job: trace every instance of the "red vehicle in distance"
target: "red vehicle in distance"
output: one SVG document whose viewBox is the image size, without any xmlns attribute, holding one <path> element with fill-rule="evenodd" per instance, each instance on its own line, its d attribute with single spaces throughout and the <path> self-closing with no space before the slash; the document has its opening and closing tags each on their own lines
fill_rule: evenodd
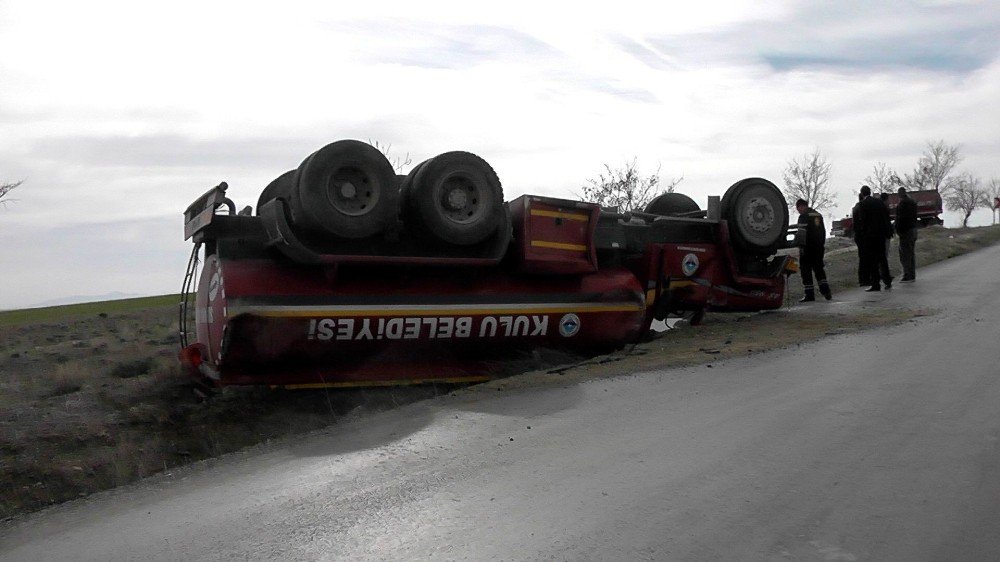
<svg viewBox="0 0 1000 562">
<path fill-rule="evenodd" d="M 923 227 L 943 224 L 943 220 L 938 216 L 943 212 L 942 201 L 939 191 L 935 190 L 921 190 L 917 191 L 909 191 L 908 195 L 917 203 L 917 217 L 919 226 Z M 853 219 L 850 215 L 842 219 L 832 222 L 831 236 L 853 237 Z M 900 199 L 899 193 L 889 193 L 887 201 L 891 219 L 895 220 L 895 211 Z M 872 196 L 880 196 L 878 193 Z"/>
</svg>

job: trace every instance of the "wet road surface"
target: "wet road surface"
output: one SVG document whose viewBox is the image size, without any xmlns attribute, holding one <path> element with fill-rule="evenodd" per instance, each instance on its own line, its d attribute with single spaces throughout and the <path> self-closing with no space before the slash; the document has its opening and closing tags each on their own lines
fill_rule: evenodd
<svg viewBox="0 0 1000 562">
<path fill-rule="evenodd" d="M 873 332 L 832 337 L 799 347 L 695 367 L 637 374 L 554 389 L 507 392 L 472 390 L 354 421 L 289 443 L 256 449 L 50 510 L 0 528 L 0 560 L 245 559 L 430 559 L 707 560 L 1000 560 L 1000 245 L 919 271 L 919 281 L 882 294 L 842 293 L 836 302 L 811 305 L 836 310 L 860 302 L 935 307 L 939 313 Z"/>
</svg>

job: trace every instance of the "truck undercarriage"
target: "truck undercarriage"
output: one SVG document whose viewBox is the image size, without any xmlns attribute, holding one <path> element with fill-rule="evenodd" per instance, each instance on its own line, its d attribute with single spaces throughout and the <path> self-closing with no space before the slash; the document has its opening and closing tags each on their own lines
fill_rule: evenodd
<svg viewBox="0 0 1000 562">
<path fill-rule="evenodd" d="M 295 387 L 377 385 L 486 380 L 511 356 L 540 346 L 594 352 L 611 350 L 644 337 L 653 320 L 687 312 L 762 310 L 780 308 L 793 259 L 774 255 L 785 243 L 789 212 L 780 191 L 765 179 L 749 178 L 733 184 L 722 198 L 711 197 L 705 211 L 683 194 L 662 194 L 641 212 L 625 213 L 590 203 L 527 194 L 505 203 L 498 177 L 484 160 L 467 152 L 445 153 L 420 164 L 406 176 L 397 176 L 377 149 L 357 141 L 338 141 L 323 148 L 263 189 L 255 213 L 248 207 L 237 213 L 224 183 L 206 192 L 185 211 L 185 236 L 195 244 L 183 286 L 181 361 L 191 375 L 217 386 L 255 384 Z M 189 332 L 191 307 L 195 326 Z"/>
</svg>

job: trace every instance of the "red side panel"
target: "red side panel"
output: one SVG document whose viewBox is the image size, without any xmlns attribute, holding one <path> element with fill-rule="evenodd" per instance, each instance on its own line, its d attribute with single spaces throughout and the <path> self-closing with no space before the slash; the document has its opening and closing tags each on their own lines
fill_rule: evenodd
<svg viewBox="0 0 1000 562">
<path fill-rule="evenodd" d="M 711 287 L 723 277 L 716 254 L 716 246 L 712 244 L 665 244 L 663 248 L 663 267 L 664 277 L 669 283 L 668 288 L 676 310 L 699 310 L 713 304 Z"/>
<path fill-rule="evenodd" d="M 786 279 L 782 269 L 767 277 L 745 275 L 738 272 L 734 256 L 728 246 L 725 229 L 720 227 L 720 235 L 725 242 L 718 244 L 655 244 L 646 253 L 651 256 L 660 255 L 660 279 L 657 286 L 660 297 L 669 299 L 669 312 L 708 310 L 724 312 L 755 311 L 779 308 L 782 304 Z M 647 301 L 653 301 L 654 294 L 648 294 Z"/>
<path fill-rule="evenodd" d="M 336 276 L 320 267 L 295 267 L 265 259 L 209 260 L 198 295 L 199 311 L 206 310 L 199 322 L 199 342 L 208 344 L 211 364 L 220 371 L 223 384 L 384 384 L 407 381 L 451 380 L 487 377 L 500 363 L 509 363 L 512 354 L 538 346 L 557 348 L 609 349 L 634 340 L 647 329 L 644 293 L 633 273 L 619 268 L 580 276 L 532 277 L 491 268 L 442 270 L 386 268 L 338 269 Z"/>
<path fill-rule="evenodd" d="M 520 261 L 519 268 L 522 272 L 564 274 L 594 273 L 597 269 L 596 250 L 593 243 L 593 236 L 601 208 L 597 204 L 526 195 L 510 202 L 510 206 L 515 236 L 515 252 Z"/>
</svg>

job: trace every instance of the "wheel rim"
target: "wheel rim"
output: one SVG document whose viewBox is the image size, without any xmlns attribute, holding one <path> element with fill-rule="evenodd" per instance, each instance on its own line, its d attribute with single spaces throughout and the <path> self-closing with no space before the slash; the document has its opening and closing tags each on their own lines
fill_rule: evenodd
<svg viewBox="0 0 1000 562">
<path fill-rule="evenodd" d="M 752 236 L 756 239 L 765 239 L 768 233 L 773 230 L 776 222 L 776 213 L 771 202 L 764 197 L 757 196 L 750 199 L 747 203 L 742 214 L 740 216 L 740 221 L 746 233 Z"/>
<path fill-rule="evenodd" d="M 352 167 L 342 167 L 334 171 L 329 177 L 327 183 L 327 196 L 332 206 L 339 212 L 348 216 L 363 216 L 376 208 L 379 200 L 380 190 L 378 183 L 360 169 Z"/>
<path fill-rule="evenodd" d="M 440 182 L 436 202 L 441 212 L 441 216 L 454 223 L 461 224 L 469 224 L 478 222 L 484 214 L 488 195 L 483 185 L 467 174 L 455 173 L 446 177 Z"/>
</svg>

